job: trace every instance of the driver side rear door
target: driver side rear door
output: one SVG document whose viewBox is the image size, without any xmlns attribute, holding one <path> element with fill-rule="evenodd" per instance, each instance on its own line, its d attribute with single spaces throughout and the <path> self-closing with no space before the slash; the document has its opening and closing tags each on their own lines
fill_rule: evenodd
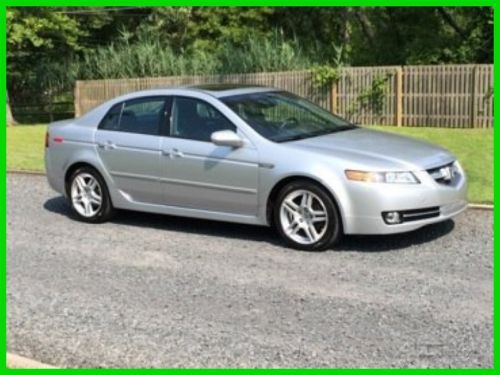
<svg viewBox="0 0 500 375">
<path fill-rule="evenodd" d="M 164 96 L 156 96 L 129 100 L 118 104 L 111 108 L 99 125 L 95 135 L 95 141 L 100 158 L 111 177 L 116 188 L 130 201 L 142 203 L 162 203 L 163 197 L 160 180 L 162 172 L 160 148 L 161 134 L 165 132 L 166 124 L 166 111 L 169 100 Z"/>
</svg>

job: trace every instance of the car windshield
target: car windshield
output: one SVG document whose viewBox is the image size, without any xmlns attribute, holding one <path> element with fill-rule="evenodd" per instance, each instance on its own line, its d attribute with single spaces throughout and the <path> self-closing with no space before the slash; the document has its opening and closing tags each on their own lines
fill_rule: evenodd
<svg viewBox="0 0 500 375">
<path fill-rule="evenodd" d="M 352 123 L 338 117 L 310 102 L 295 95 L 285 92 L 260 92 L 227 97 L 220 99 L 250 125 L 255 130 L 267 139 L 277 142 L 283 142 L 308 138 L 356 128 Z"/>
</svg>

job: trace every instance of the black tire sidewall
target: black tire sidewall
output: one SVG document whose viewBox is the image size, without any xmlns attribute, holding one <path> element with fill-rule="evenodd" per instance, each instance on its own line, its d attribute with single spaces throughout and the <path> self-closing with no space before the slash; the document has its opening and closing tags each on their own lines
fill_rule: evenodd
<svg viewBox="0 0 500 375">
<path fill-rule="evenodd" d="M 294 181 L 287 185 L 279 192 L 274 209 L 274 220 L 275 228 L 288 246 L 299 250 L 310 251 L 320 251 L 325 250 L 337 243 L 342 235 L 342 224 L 338 209 L 335 203 L 328 192 L 316 182 L 305 181 Z M 295 190 L 306 190 L 311 192 L 318 196 L 323 202 L 327 211 L 328 219 L 327 229 L 325 235 L 317 242 L 309 245 L 305 245 L 294 241 L 285 234 L 282 227 L 280 213 L 281 205 L 285 197 Z"/>
<path fill-rule="evenodd" d="M 69 180 L 67 188 L 67 194 L 72 211 L 76 216 L 78 220 L 90 223 L 99 223 L 104 222 L 110 219 L 113 215 L 114 211 L 106 184 L 100 173 L 93 168 L 89 167 L 80 167 L 73 172 Z M 86 217 L 81 215 L 75 208 L 72 201 L 71 196 L 71 187 L 76 176 L 83 173 L 91 175 L 96 179 L 100 186 L 102 194 L 102 204 L 97 214 L 91 217 Z"/>
</svg>

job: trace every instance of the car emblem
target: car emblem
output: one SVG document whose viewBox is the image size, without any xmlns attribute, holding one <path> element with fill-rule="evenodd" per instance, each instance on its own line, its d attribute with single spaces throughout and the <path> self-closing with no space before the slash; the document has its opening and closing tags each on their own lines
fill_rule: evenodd
<svg viewBox="0 0 500 375">
<path fill-rule="evenodd" d="M 451 180 L 453 176 L 453 172 L 451 167 L 447 166 L 440 169 L 440 174 L 442 179 L 449 181 Z"/>
</svg>

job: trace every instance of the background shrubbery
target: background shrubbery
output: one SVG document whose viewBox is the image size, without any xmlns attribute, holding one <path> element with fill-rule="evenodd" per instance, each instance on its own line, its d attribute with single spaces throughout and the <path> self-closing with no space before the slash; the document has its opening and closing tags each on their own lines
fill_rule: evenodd
<svg viewBox="0 0 500 375">
<path fill-rule="evenodd" d="M 442 63 L 493 63 L 493 10 L 487 7 L 328 7 L 36 7 L 9 7 L 7 13 L 7 83 L 10 102 L 14 107 L 24 103 L 50 103 L 56 101 L 71 101 L 75 79 L 119 78 L 194 74 L 238 73 L 308 69 L 317 66 L 433 64 Z"/>
</svg>

